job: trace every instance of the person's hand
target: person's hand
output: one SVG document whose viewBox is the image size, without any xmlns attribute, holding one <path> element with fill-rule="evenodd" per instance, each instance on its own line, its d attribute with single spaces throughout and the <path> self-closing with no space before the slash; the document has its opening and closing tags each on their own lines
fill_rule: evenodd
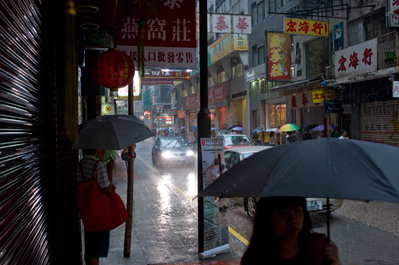
<svg viewBox="0 0 399 265">
<path fill-rule="evenodd" d="M 325 248 L 325 252 L 324 250 L 326 260 L 330 261 L 329 265 L 341 265 L 341 263 L 338 254 L 338 248 L 334 242 L 330 240 L 326 243 Z"/>
<path fill-rule="evenodd" d="M 115 163 L 112 157 L 113 156 L 110 156 L 110 160 L 107 165 L 107 170 L 108 172 L 112 171 L 115 167 Z"/>
<path fill-rule="evenodd" d="M 133 152 L 136 148 L 136 144 L 133 144 Z"/>
<path fill-rule="evenodd" d="M 104 160 L 106 151 L 103 149 L 101 151 L 100 149 L 98 153 L 99 161 L 100 161 L 104 163 Z"/>
</svg>

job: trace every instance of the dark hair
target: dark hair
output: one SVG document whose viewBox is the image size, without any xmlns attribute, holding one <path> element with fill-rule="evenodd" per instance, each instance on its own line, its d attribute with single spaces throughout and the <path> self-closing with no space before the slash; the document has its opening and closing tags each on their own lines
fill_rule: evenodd
<svg viewBox="0 0 399 265">
<path fill-rule="evenodd" d="M 84 155 L 94 155 L 95 154 L 97 150 L 95 149 L 82 149 Z"/>
<path fill-rule="evenodd" d="M 271 197 L 269 198 L 261 198 L 257 205 L 253 225 L 253 231 L 249 245 L 241 260 L 241 265 L 256 264 L 261 260 L 267 259 L 272 262 L 269 264 L 276 264 L 276 260 L 280 259 L 274 234 L 271 227 L 270 218 L 271 213 L 277 210 L 282 209 L 288 206 L 295 205 L 302 206 L 304 215 L 303 227 L 299 235 L 299 247 L 310 256 L 310 245 L 311 223 L 309 215 L 306 208 L 306 199 L 297 197 Z"/>
<path fill-rule="evenodd" d="M 270 135 L 270 137 L 273 137 L 274 136 L 274 132 L 271 132 Z"/>
<path fill-rule="evenodd" d="M 348 132 L 346 130 L 342 130 L 341 133 L 342 135 L 344 132 Z"/>
</svg>

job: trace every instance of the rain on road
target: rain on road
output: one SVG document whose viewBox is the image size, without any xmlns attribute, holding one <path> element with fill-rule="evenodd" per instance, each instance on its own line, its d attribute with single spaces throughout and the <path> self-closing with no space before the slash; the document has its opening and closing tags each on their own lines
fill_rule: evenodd
<svg viewBox="0 0 399 265">
<path fill-rule="evenodd" d="M 168 228 L 172 226 L 175 234 L 179 234 L 178 242 L 161 243 L 158 249 L 151 250 L 154 258 L 149 260 L 156 262 L 157 254 L 166 252 L 176 244 L 182 244 L 188 249 L 187 256 L 197 256 L 197 210 L 196 200 L 192 200 L 197 195 L 197 166 L 186 167 L 180 166 L 174 166 L 166 168 L 159 168 L 151 163 L 151 150 L 154 142 L 151 138 L 145 141 L 138 143 L 136 151 L 138 156 L 135 162 L 135 171 L 145 183 L 141 183 L 140 190 L 136 191 L 137 188 L 135 184 L 135 199 L 144 201 L 147 206 L 139 210 L 147 213 L 141 217 L 136 213 L 136 225 L 140 241 L 145 245 L 145 240 L 148 236 L 140 232 L 140 223 L 151 221 L 154 228 L 154 233 L 159 233 L 160 241 L 167 239 Z M 336 213 L 332 213 L 331 228 L 331 237 L 338 246 L 341 260 L 343 264 L 399 264 L 399 233 L 394 233 L 383 228 L 379 229 L 347 217 L 352 212 L 357 210 L 358 205 L 345 202 L 343 206 Z M 230 247 L 237 255 L 237 260 L 243 253 L 250 238 L 252 227 L 252 222 L 241 205 L 229 199 L 229 232 Z M 325 214 L 311 214 L 313 224 L 315 232 L 326 233 Z M 393 227 L 399 232 L 399 215 L 391 217 L 386 222 L 388 226 Z M 395 209 L 399 211 L 399 204 Z"/>
</svg>

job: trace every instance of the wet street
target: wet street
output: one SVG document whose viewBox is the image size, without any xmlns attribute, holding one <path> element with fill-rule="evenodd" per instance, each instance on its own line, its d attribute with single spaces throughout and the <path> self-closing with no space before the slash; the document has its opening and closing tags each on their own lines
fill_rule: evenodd
<svg viewBox="0 0 399 265">
<path fill-rule="evenodd" d="M 138 143 L 136 150 L 135 171 L 136 175 L 134 196 L 135 200 L 134 217 L 137 236 L 150 264 L 190 261 L 197 257 L 197 200 L 193 198 L 197 195 L 197 166 L 185 167 L 179 165 L 166 168 L 161 168 L 152 164 L 151 151 L 154 142 L 151 138 L 145 141 Z M 383 205 L 350 203 L 350 201 L 345 201 L 342 207 L 331 215 L 331 238 L 338 246 L 342 264 L 399 264 L 399 215 L 393 214 L 399 212 L 399 205 L 391 205 L 381 212 Z M 252 227 L 252 222 L 244 210 L 243 206 L 229 199 L 228 208 L 229 228 L 230 254 L 220 254 L 239 259 L 243 253 L 250 238 Z M 311 214 L 315 232 L 326 233 L 326 219 L 324 214 Z M 185 255 L 178 257 L 174 254 L 175 250 L 185 248 Z M 140 229 L 141 225 L 147 227 L 147 229 Z M 149 234 L 148 226 L 152 227 Z M 367 215 L 367 219 L 363 218 Z"/>
</svg>

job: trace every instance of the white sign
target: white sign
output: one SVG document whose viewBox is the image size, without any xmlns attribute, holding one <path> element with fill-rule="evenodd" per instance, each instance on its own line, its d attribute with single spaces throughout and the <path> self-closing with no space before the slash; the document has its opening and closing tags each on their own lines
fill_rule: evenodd
<svg viewBox="0 0 399 265">
<path fill-rule="evenodd" d="M 133 96 L 135 97 L 140 96 L 140 87 L 139 76 L 139 72 L 137 71 L 136 70 L 133 79 Z M 118 95 L 119 97 L 128 96 L 128 85 L 124 87 L 118 89 Z"/>
<path fill-rule="evenodd" d="M 388 0 L 387 7 L 387 11 L 386 15 L 388 18 L 387 28 L 388 27 L 399 27 L 399 1 L 397 0 Z"/>
<path fill-rule="evenodd" d="M 393 81 L 392 89 L 393 89 L 392 97 L 395 98 L 399 98 L 399 81 Z"/>
<path fill-rule="evenodd" d="M 209 32 L 214 33 L 221 33 L 244 34 L 251 34 L 252 30 L 252 24 L 251 19 L 253 18 L 249 15 L 237 15 L 215 14 L 208 14 L 208 18 Z"/>
<path fill-rule="evenodd" d="M 378 70 L 377 69 L 377 38 L 355 45 L 345 49 L 339 50 L 335 52 L 335 77 L 338 78 L 347 76 L 352 75 L 361 74 Z"/>
<path fill-rule="evenodd" d="M 213 32 L 222 33 L 231 33 L 231 17 L 230 15 L 218 14 L 213 14 L 212 17 L 212 24 Z"/>
</svg>

